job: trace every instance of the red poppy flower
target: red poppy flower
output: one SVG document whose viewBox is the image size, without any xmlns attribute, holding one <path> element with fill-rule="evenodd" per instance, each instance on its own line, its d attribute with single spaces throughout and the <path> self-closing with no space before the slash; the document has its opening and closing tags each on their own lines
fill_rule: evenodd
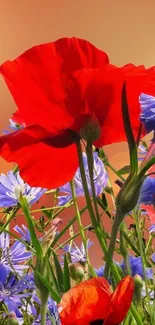
<svg viewBox="0 0 155 325">
<path fill-rule="evenodd" d="M 21 175 L 31 186 L 40 186 L 48 188 L 55 188 L 71 180 L 78 166 L 78 162 L 75 143 L 78 136 L 87 131 L 87 125 L 101 130 L 100 138 L 93 143 L 99 147 L 103 145 L 126 140 L 121 113 L 121 92 L 123 83 L 126 79 L 130 115 L 134 133 L 137 134 L 139 127 L 139 117 L 140 109 L 138 101 L 138 97 L 141 92 L 155 94 L 154 68 L 146 70 L 143 66 L 137 67 L 131 64 L 121 68 L 116 67 L 108 64 L 108 58 L 105 53 L 97 49 L 87 41 L 81 40 L 74 38 L 69 39 L 65 38 L 55 42 L 34 47 L 27 51 L 12 62 L 8 61 L 0 66 L 0 72 L 3 76 L 11 92 L 18 107 L 18 114 L 16 114 L 16 122 L 19 117 L 28 126 L 23 130 L 0 138 L 0 155 L 8 161 L 15 161 L 19 166 Z"/>
<path fill-rule="evenodd" d="M 69 290 L 68 292 L 64 294 L 60 303 L 60 318 L 63 325 L 114 325 L 121 323 L 125 317 L 130 307 L 134 290 L 133 279 L 129 276 L 127 276 L 121 280 L 113 294 L 110 291 L 110 287 L 108 283 L 105 278 L 94 278 L 87 281 L 83 282 Z"/>
</svg>

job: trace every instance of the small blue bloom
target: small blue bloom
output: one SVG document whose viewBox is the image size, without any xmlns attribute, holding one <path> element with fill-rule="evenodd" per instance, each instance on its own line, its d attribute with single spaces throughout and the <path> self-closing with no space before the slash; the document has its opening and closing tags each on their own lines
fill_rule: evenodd
<svg viewBox="0 0 155 325">
<path fill-rule="evenodd" d="M 148 229 L 149 233 L 155 233 L 155 224 L 152 224 Z"/>
<path fill-rule="evenodd" d="M 143 268 L 141 255 L 137 257 L 129 256 L 129 263 L 132 275 L 133 278 L 136 274 L 137 274 L 144 278 Z M 153 279 L 153 270 L 151 268 L 147 268 L 146 266 L 145 270 L 147 279 Z M 102 277 L 104 275 L 104 271 L 105 267 L 103 266 L 98 269 L 94 269 L 97 275 Z M 115 262 L 114 263 L 122 269 L 125 275 L 125 264 L 123 260 L 121 263 Z"/>
<path fill-rule="evenodd" d="M 136 257 L 130 256 L 129 257 L 129 263 L 133 278 L 136 274 L 137 274 L 141 276 L 143 278 L 144 278 L 143 267 L 142 263 L 142 259 L 141 256 Z M 153 270 L 151 268 L 147 268 L 146 266 L 145 270 L 147 279 L 153 279 Z M 125 265 L 124 260 L 120 265 L 123 270 L 124 272 L 125 270 Z"/>
<path fill-rule="evenodd" d="M 85 263 L 86 261 L 86 252 L 84 246 L 84 244 L 82 243 L 80 248 L 74 243 L 73 242 L 74 247 L 73 247 L 69 245 L 66 246 L 62 248 L 65 253 L 69 252 L 70 254 L 72 263 L 76 263 L 81 262 Z M 89 240 L 87 240 L 87 250 L 92 246 L 93 242 Z"/>
<path fill-rule="evenodd" d="M 139 199 L 138 200 L 138 204 L 143 204 L 147 205 L 151 204 L 155 205 L 155 178 L 148 176 L 147 176 L 144 181 L 140 191 Z"/>
<path fill-rule="evenodd" d="M 28 266 L 23 264 L 26 260 L 29 260 L 32 256 L 31 252 L 28 252 L 24 244 L 18 241 L 15 241 L 10 247 L 10 240 L 9 235 L 3 232 L 0 235 L 0 264 L 4 266 L 11 271 L 15 270 L 19 275 L 22 275 L 24 270 L 28 268 Z"/>
<path fill-rule="evenodd" d="M 21 130 L 26 126 L 23 124 L 19 124 L 14 121 L 11 119 L 9 119 L 10 125 L 9 124 L 8 129 L 4 130 L 2 130 L 3 135 L 4 134 L 8 134 L 12 132 L 13 131 L 17 131 Z"/>
<path fill-rule="evenodd" d="M 28 203 L 31 205 L 37 201 L 38 201 L 41 196 L 45 193 L 46 189 L 45 189 L 38 187 L 32 187 L 23 181 L 18 172 L 14 175 L 13 171 L 8 171 L 7 175 L 3 174 L 0 175 L 0 207 L 10 207 L 18 205 L 20 194 L 21 192 L 25 198 L 26 198 Z"/>
<path fill-rule="evenodd" d="M 29 297 L 32 294 L 28 291 L 31 290 L 34 285 L 33 279 L 32 279 L 31 275 L 27 275 L 21 279 L 19 281 L 16 276 L 7 269 L 4 265 L 0 264 L 0 302 L 4 302 L 7 307 L 9 312 L 15 312 L 16 316 L 19 317 L 21 316 L 21 313 L 18 308 L 22 306 L 22 299 Z"/>
<path fill-rule="evenodd" d="M 21 226 L 21 227 L 17 225 L 14 227 L 14 230 L 20 234 L 21 235 L 21 239 L 25 241 L 29 244 L 30 244 L 31 240 L 30 232 L 28 228 L 24 225 Z"/>
<path fill-rule="evenodd" d="M 143 160 L 146 155 L 148 152 L 148 148 L 141 143 L 140 143 L 138 147 L 138 159 L 139 161 Z"/>
<path fill-rule="evenodd" d="M 153 96 L 142 93 L 141 94 L 139 97 L 139 102 L 141 106 L 141 109 L 140 120 L 145 126 L 145 128 L 147 132 L 148 133 L 155 130 L 155 97 Z"/>
<path fill-rule="evenodd" d="M 94 184 L 95 186 L 96 196 L 98 196 L 102 193 L 104 188 L 107 186 L 108 178 L 108 174 L 101 159 L 99 158 L 97 152 L 93 152 L 94 158 Z M 62 192 L 66 193 L 67 195 L 58 197 L 58 205 L 63 205 L 65 204 L 72 199 L 72 194 L 71 190 L 70 183 L 66 183 L 65 185 L 60 187 L 59 190 Z M 75 174 L 74 179 L 75 189 L 76 195 L 77 197 L 84 196 L 84 191 L 82 181 L 81 179 L 80 168 L 78 168 Z M 83 160 L 85 169 L 85 173 L 90 196 L 92 196 L 91 184 L 89 174 L 87 158 L 86 154 L 83 151 Z"/>
</svg>

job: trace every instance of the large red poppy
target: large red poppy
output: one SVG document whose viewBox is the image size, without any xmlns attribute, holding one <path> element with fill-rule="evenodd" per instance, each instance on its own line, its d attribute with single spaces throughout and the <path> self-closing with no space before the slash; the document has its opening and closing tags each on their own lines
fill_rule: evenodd
<svg viewBox="0 0 155 325">
<path fill-rule="evenodd" d="M 75 142 L 81 131 L 91 120 L 98 124 L 101 130 L 101 137 L 93 143 L 99 147 L 103 145 L 126 140 L 121 113 L 121 93 L 123 82 L 127 80 L 127 88 L 129 107 L 133 130 L 136 136 L 139 126 L 139 116 L 140 110 L 138 100 L 139 93 L 146 91 L 151 94 L 155 94 L 154 68 L 146 70 L 143 66 L 137 67 L 131 64 L 121 68 L 116 67 L 108 64 L 108 58 L 106 54 L 96 48 L 88 42 L 74 38 L 69 39 L 65 38 L 52 43 L 40 45 L 32 48 L 13 61 L 8 61 L 0 66 L 0 72 L 3 76 L 11 92 L 18 107 L 18 111 L 15 118 L 16 122 L 19 117 L 28 126 L 23 130 L 0 138 L 0 155 L 8 161 L 15 161 L 19 166 L 20 172 L 23 178 L 32 186 L 40 186 L 50 188 L 54 188 L 64 184 L 72 178 L 77 168 L 78 164 Z"/>
<path fill-rule="evenodd" d="M 105 278 L 94 278 L 87 281 L 83 282 L 69 290 L 67 293 L 65 293 L 60 303 L 60 318 L 63 325 L 114 325 L 121 323 L 125 317 L 130 307 L 134 290 L 134 285 L 133 280 L 130 276 L 126 276 L 118 285 L 114 293 L 111 293 L 109 284 Z"/>
</svg>

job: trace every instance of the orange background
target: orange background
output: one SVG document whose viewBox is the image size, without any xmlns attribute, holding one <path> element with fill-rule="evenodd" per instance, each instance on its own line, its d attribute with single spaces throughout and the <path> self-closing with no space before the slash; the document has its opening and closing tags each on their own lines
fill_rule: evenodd
<svg viewBox="0 0 155 325">
<path fill-rule="evenodd" d="M 155 49 L 154 35 L 155 23 L 154 17 L 155 11 L 155 0 L 130 1 L 114 0 L 95 0 L 97 1 L 84 0 L 0 0 L 0 63 L 8 59 L 12 59 L 30 47 L 41 43 L 53 41 L 59 38 L 75 36 L 89 40 L 91 42 L 108 53 L 111 63 L 121 66 L 127 63 L 131 62 L 137 65 L 142 64 L 149 66 L 154 65 Z M 0 78 L 0 129 L 5 128 L 12 113 L 15 109 L 15 105 L 2 78 Z M 119 168 L 128 162 L 127 145 L 122 143 L 106 147 L 105 149 L 112 164 L 117 168 Z M 100 252 L 96 254 L 96 245 L 91 249 L 92 260 L 93 264 L 100 265 Z M 1 158 L 0 163 L 0 172 L 4 172 L 8 170 L 11 165 L 7 164 Z M 63 213 L 64 224 L 73 214 L 73 208 Z M 51 198 L 48 197 L 44 200 L 51 206 Z M 84 220 L 86 224 L 90 221 L 86 214 Z M 104 223 L 108 224 L 106 218 Z M 21 217 L 19 222 L 22 222 Z"/>
</svg>

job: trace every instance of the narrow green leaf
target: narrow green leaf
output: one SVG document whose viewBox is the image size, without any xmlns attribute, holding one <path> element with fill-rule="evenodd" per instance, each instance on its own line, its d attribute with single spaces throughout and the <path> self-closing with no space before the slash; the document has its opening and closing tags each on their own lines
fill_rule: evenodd
<svg viewBox="0 0 155 325">
<path fill-rule="evenodd" d="M 124 175 L 130 173 L 130 165 L 127 165 L 123 167 L 117 171 L 120 175 Z"/>
<path fill-rule="evenodd" d="M 151 168 L 154 163 L 155 165 L 155 157 L 152 157 L 144 166 L 139 173 L 139 175 L 137 176 L 141 177 L 145 175 L 145 174 L 148 170 L 149 169 Z"/>
<path fill-rule="evenodd" d="M 26 200 L 22 195 L 20 198 L 20 203 L 23 210 L 23 211 L 28 223 L 28 227 L 30 232 L 31 238 L 32 243 L 34 248 L 35 248 L 36 254 L 39 258 L 43 253 L 42 248 L 38 239 L 36 235 L 34 227 L 31 216 L 29 212 L 29 208 Z"/>
<path fill-rule="evenodd" d="M 64 292 L 66 292 L 71 288 L 70 277 L 69 271 L 68 262 L 67 254 L 65 254 L 64 259 L 64 278 L 63 276 L 64 284 Z"/>
<path fill-rule="evenodd" d="M 122 114 L 124 127 L 128 143 L 130 156 L 130 165 L 131 171 L 130 169 L 131 174 L 137 174 L 138 170 L 138 164 L 137 151 L 137 147 L 132 130 L 129 113 L 128 105 L 127 101 L 126 86 L 126 81 L 123 85 L 122 92 Z"/>
<path fill-rule="evenodd" d="M 58 283 L 60 292 L 64 292 L 64 287 L 63 276 L 63 272 L 60 264 L 56 254 L 54 251 L 55 250 L 52 250 L 54 262 L 55 270 L 56 271 L 57 283 Z"/>
<path fill-rule="evenodd" d="M 51 273 L 51 277 L 53 285 L 54 290 L 59 294 L 61 294 L 60 287 L 59 289 L 59 284 L 56 278 L 54 273 L 53 268 L 50 262 L 48 261 L 49 268 Z"/>
<path fill-rule="evenodd" d="M 36 270 L 35 271 L 35 272 L 38 277 L 47 288 L 53 300 L 54 300 L 58 303 L 59 303 L 61 299 L 60 295 L 56 292 L 48 281 Z"/>
</svg>

